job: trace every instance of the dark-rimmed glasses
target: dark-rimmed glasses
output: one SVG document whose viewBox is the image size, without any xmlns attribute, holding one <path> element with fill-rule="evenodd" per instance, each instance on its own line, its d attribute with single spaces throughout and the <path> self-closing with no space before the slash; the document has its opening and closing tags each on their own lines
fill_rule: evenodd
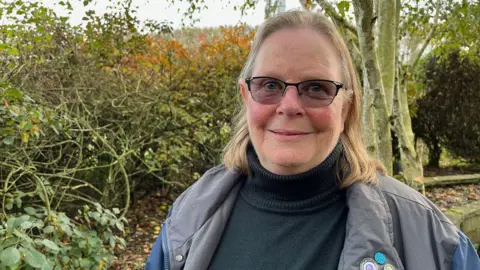
<svg viewBox="0 0 480 270">
<path fill-rule="evenodd" d="M 247 85 L 253 99 L 257 102 L 263 104 L 276 104 L 282 100 L 288 86 L 295 86 L 302 103 L 305 107 L 324 107 L 329 106 L 337 95 L 339 90 L 343 87 L 343 83 L 330 80 L 319 79 L 302 81 L 298 83 L 288 83 L 276 78 L 260 76 L 262 77 L 253 77 L 245 79 Z"/>
</svg>

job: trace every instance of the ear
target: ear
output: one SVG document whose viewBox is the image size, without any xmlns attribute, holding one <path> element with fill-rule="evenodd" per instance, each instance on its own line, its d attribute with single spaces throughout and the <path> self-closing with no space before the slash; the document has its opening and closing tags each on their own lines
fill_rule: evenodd
<svg viewBox="0 0 480 270">
<path fill-rule="evenodd" d="M 238 83 L 240 92 L 241 92 L 242 98 L 245 103 L 247 102 L 249 93 L 246 83 L 244 79 L 239 79 Z"/>
</svg>

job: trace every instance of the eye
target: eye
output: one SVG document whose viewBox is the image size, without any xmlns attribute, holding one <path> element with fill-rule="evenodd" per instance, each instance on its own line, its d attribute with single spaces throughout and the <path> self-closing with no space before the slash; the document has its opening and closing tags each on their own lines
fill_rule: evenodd
<svg viewBox="0 0 480 270">
<path fill-rule="evenodd" d="M 282 89 L 282 86 L 280 82 L 273 80 L 270 80 L 263 82 L 263 87 L 265 90 L 272 91 L 276 91 Z"/>
<path fill-rule="evenodd" d="M 312 83 L 308 86 L 307 91 L 318 93 L 319 92 L 326 92 L 325 85 L 319 84 L 321 83 Z"/>
<path fill-rule="evenodd" d="M 305 92 L 308 97 L 315 99 L 330 99 L 334 97 L 336 92 L 336 85 L 331 82 L 327 81 L 308 81 L 303 83 L 302 82 L 301 88 L 303 92 Z"/>
<path fill-rule="evenodd" d="M 274 83 L 272 82 L 270 82 L 266 84 L 265 87 L 269 89 L 273 89 L 277 88 L 277 85 Z"/>
</svg>

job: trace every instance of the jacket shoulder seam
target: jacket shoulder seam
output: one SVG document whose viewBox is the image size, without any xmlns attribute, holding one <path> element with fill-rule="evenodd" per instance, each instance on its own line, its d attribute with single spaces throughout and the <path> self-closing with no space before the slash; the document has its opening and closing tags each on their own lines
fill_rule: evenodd
<svg viewBox="0 0 480 270">
<path fill-rule="evenodd" d="M 451 223 L 451 222 L 440 217 L 435 212 L 431 207 L 420 202 L 415 200 L 410 199 L 395 193 L 382 189 L 382 193 L 386 193 L 392 196 L 397 197 L 402 199 L 416 204 L 421 206 L 427 210 L 433 213 L 437 220 L 441 222 L 441 223 L 445 223 L 449 225 L 453 226 L 456 228 L 454 224 Z"/>
<path fill-rule="evenodd" d="M 184 192 L 185 193 L 179 201 L 175 208 L 175 210 L 172 205 L 172 209 L 174 209 L 172 212 L 171 218 L 174 218 L 178 212 L 182 209 L 185 203 L 184 203 L 189 197 L 191 192 L 190 191 L 195 184 L 196 182 L 194 184 L 187 188 Z M 209 175 L 214 174 L 224 169 L 225 168 L 223 164 L 221 164 L 214 167 L 209 170 L 207 170 L 201 178 L 203 178 Z M 200 178 L 199 180 L 196 181 L 200 181 Z"/>
</svg>

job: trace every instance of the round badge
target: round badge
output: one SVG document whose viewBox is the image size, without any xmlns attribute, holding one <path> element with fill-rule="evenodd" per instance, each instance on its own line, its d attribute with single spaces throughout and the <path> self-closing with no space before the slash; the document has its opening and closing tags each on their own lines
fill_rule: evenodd
<svg viewBox="0 0 480 270">
<path fill-rule="evenodd" d="M 385 264 L 384 266 L 384 270 L 395 270 L 395 267 L 393 265 L 389 264 Z"/>
<path fill-rule="evenodd" d="M 379 252 L 377 252 L 374 257 L 375 260 L 378 264 L 383 265 L 386 263 L 386 257 L 383 253 Z"/>
<path fill-rule="evenodd" d="M 378 270 L 378 266 L 377 265 L 373 259 L 368 258 L 363 260 L 362 259 L 360 266 L 360 270 Z"/>
</svg>

